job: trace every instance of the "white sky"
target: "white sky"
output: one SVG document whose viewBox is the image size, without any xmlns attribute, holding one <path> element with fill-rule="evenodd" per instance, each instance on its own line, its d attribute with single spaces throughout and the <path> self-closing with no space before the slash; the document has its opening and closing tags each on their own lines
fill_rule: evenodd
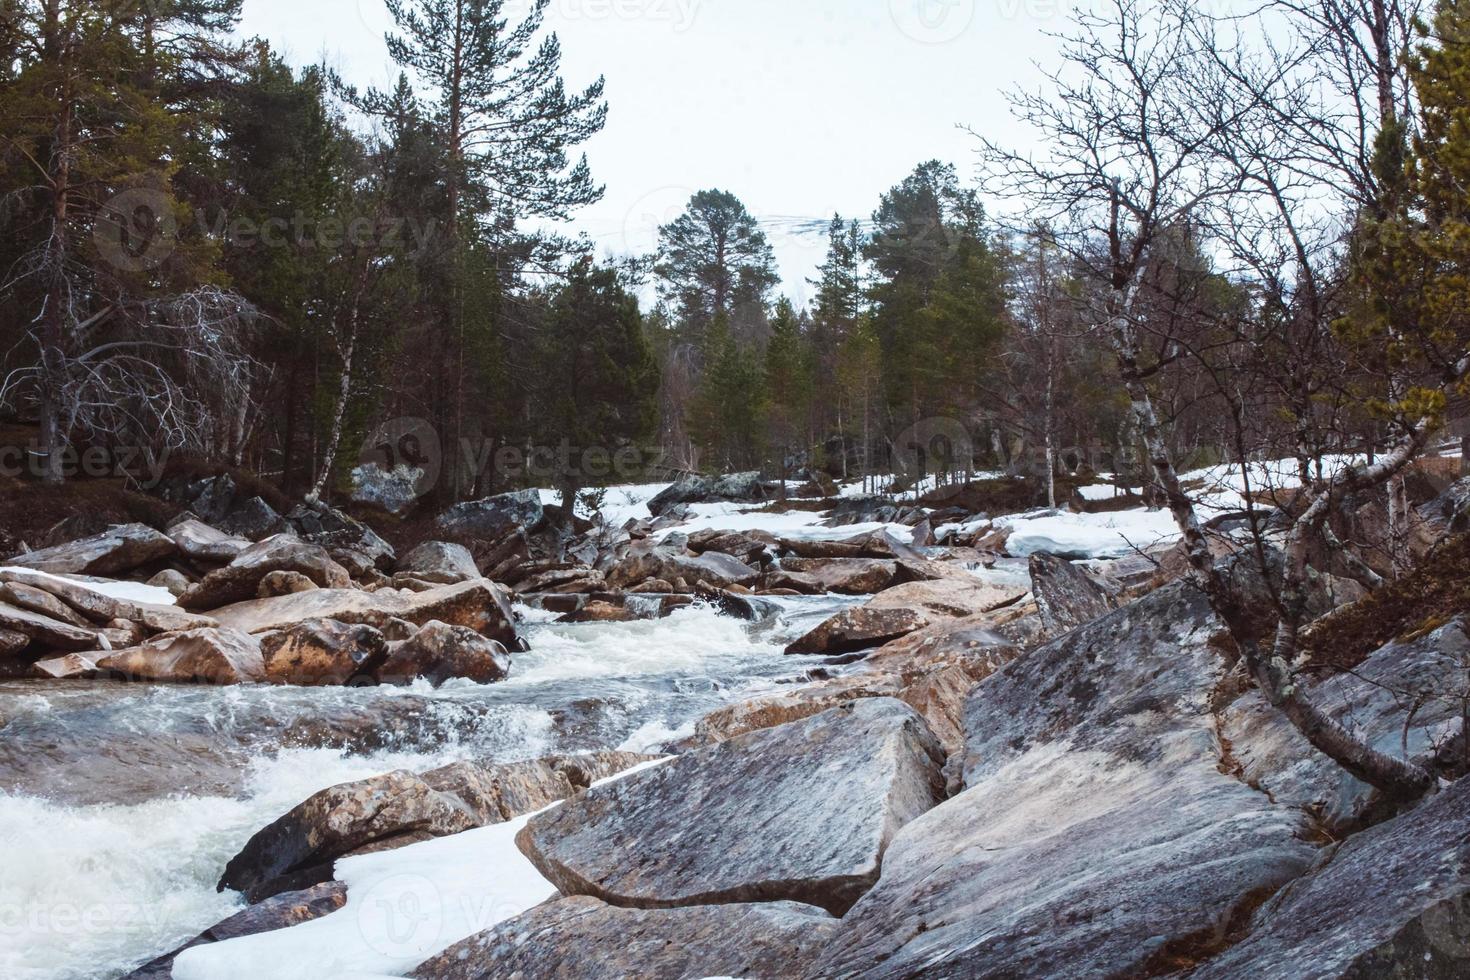
<svg viewBox="0 0 1470 980">
<path fill-rule="evenodd" d="M 606 129 L 585 146 L 596 178 L 608 187 L 604 201 L 582 212 L 574 228 L 592 235 L 604 255 L 653 251 L 657 226 L 677 217 L 693 191 L 714 187 L 734 192 L 767 226 L 789 294 L 800 303 L 825 250 L 825 232 L 796 233 L 792 219 L 827 220 L 835 210 L 848 217 L 868 217 L 883 193 L 927 158 L 954 162 L 968 180 L 973 171 L 975 140 L 957 127 L 963 123 L 1012 144 L 1026 138 L 1007 112 L 1000 93 L 1018 82 L 1034 87 L 1040 78 L 1033 62 L 1051 62 L 1056 45 L 1046 34 L 1061 29 L 1074 0 L 552 0 L 547 24 L 561 36 L 569 90 L 605 74 L 611 111 Z M 242 32 L 267 38 L 295 65 L 325 60 L 358 85 L 385 85 L 397 76 L 382 38 L 391 23 L 381 0 L 245 0 Z"/>
</svg>

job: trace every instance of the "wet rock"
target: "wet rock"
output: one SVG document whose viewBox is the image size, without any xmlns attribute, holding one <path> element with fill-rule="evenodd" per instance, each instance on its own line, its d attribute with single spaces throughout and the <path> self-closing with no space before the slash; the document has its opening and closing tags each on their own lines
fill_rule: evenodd
<svg viewBox="0 0 1470 980">
<path fill-rule="evenodd" d="M 829 518 L 823 522 L 825 526 L 834 528 L 859 524 L 882 523 L 900 523 L 905 512 L 905 508 L 899 506 L 892 498 L 881 496 L 839 498 L 830 512 Z"/>
<path fill-rule="evenodd" d="M 136 623 L 153 632 L 176 632 L 212 627 L 218 625 L 212 618 L 187 612 L 174 606 L 159 605 L 115 598 L 96 590 L 87 583 L 61 579 L 45 574 L 16 569 L 0 570 L 0 581 L 19 582 L 48 592 L 94 623 L 104 624 L 118 620 Z"/>
<path fill-rule="evenodd" d="M 283 632 L 267 634 L 260 639 L 268 681 L 275 684 L 301 686 L 339 686 L 348 684 L 358 677 L 371 676 L 382 667 L 389 657 L 388 642 L 381 632 L 368 626 L 350 625 L 328 620 L 315 620 L 298 624 Z"/>
<path fill-rule="evenodd" d="M 1418 639 L 1391 644 L 1373 654 L 1352 672 L 1318 679 L 1303 678 L 1313 702 L 1374 748 L 1393 756 L 1424 762 L 1441 746 L 1453 742 L 1463 731 L 1467 671 L 1470 667 L 1470 639 L 1466 617 L 1460 617 Z M 1279 803 L 1300 806 L 1318 815 L 1332 834 L 1343 835 L 1369 814 L 1376 799 L 1372 788 L 1351 776 L 1311 746 L 1257 691 L 1251 690 L 1221 713 L 1221 726 L 1243 778 L 1272 795 Z"/>
<path fill-rule="evenodd" d="M 100 644 L 100 636 L 97 630 L 80 628 L 37 612 L 0 602 L 0 629 L 27 636 L 32 641 L 41 646 L 58 650 L 81 651 L 97 649 Z"/>
<path fill-rule="evenodd" d="M 1465 976 L 1470 962 L 1470 790 L 1470 780 L 1462 780 L 1412 812 L 1351 837 L 1312 873 L 1282 890 L 1256 914 L 1249 937 L 1191 975 L 1198 980 L 1228 980 L 1239 977 L 1414 978 L 1441 980 Z"/>
<path fill-rule="evenodd" d="M 535 977 L 550 980 L 599 980 L 606 977 L 638 977 L 642 980 L 680 980 L 715 976 L 759 978 L 800 977 L 835 930 L 835 920 L 818 908 L 787 902 L 753 905 L 726 905 L 660 910 L 614 908 L 587 896 L 550 901 L 485 933 L 467 939 L 418 967 L 411 975 L 418 980 L 488 980 L 492 978 Z"/>
<path fill-rule="evenodd" d="M 333 863 L 339 858 L 375 846 L 377 850 L 430 837 L 445 836 L 505 821 L 539 810 L 586 788 L 592 780 L 610 776 L 645 760 L 622 752 L 583 757 L 556 757 L 530 762 L 488 766 L 460 763 L 420 776 L 400 771 L 334 787 L 317 793 L 256 834 L 229 863 L 219 884 L 220 890 L 242 891 L 252 903 L 297 886 L 330 879 Z"/>
<path fill-rule="evenodd" d="M 484 579 L 451 586 L 444 586 L 419 594 L 387 589 L 369 593 L 356 590 L 325 590 L 241 603 L 215 611 L 214 617 L 222 624 L 251 634 L 283 629 L 307 620 L 328 619 L 350 624 L 365 624 L 383 631 L 395 619 L 421 626 L 433 621 L 469 628 L 501 643 L 515 653 L 527 648 L 517 629 L 508 597 L 501 588 Z"/>
<path fill-rule="evenodd" d="M 179 598 L 179 604 L 187 609 L 200 610 L 212 609 L 259 597 L 264 578 L 275 572 L 294 572 L 323 589 L 343 589 L 351 586 L 350 574 L 332 559 L 323 547 L 285 536 L 276 536 L 251 546 L 225 567 L 211 572 Z"/>
<path fill-rule="evenodd" d="M 131 681 L 225 685 L 262 682 L 267 678 L 259 639 L 235 630 L 219 628 L 160 635 L 137 647 L 112 654 L 96 661 L 99 671 Z"/>
<path fill-rule="evenodd" d="M 407 685 L 422 677 L 436 686 L 455 679 L 463 679 L 482 684 L 497 683 L 510 675 L 511 657 L 504 645 L 469 628 L 432 621 L 424 625 L 411 639 L 391 645 L 387 660 L 376 670 L 376 677 L 381 683 Z"/>
<path fill-rule="evenodd" d="M 1016 602 L 1024 593 L 1023 589 L 992 586 L 973 578 L 928 582 L 915 582 L 887 590 L 862 606 L 845 610 L 826 621 L 788 647 L 787 653 L 795 655 L 840 655 L 875 648 L 941 622 L 986 613 Z"/>
<path fill-rule="evenodd" d="M 171 557 L 178 550 L 171 539 L 146 525 L 132 524 L 113 528 L 101 534 L 55 547 L 20 555 L 6 560 L 3 564 L 60 575 L 74 574 L 104 576 L 127 572 L 140 566 Z"/>
<path fill-rule="evenodd" d="M 782 562 L 780 570 L 770 573 L 766 579 L 767 586 L 774 588 L 789 588 L 814 594 L 830 592 L 846 595 L 868 595 L 878 593 L 896 584 L 899 575 L 897 562 L 877 559 L 828 559 L 788 559 Z"/>
<path fill-rule="evenodd" d="M 1165 589 L 1020 658 L 974 689 L 967 705 L 964 792 L 908 825 L 889 848 L 880 882 L 844 919 L 838 937 L 813 970 L 813 975 L 857 977 L 971 976 L 1150 976 L 1178 970 L 1178 955 L 1222 945 L 1230 927 L 1260 899 L 1303 872 L 1316 857 L 1306 818 L 1225 773 L 1211 707 L 1227 671 L 1215 645 L 1220 628 L 1202 595 L 1179 584 Z"/>
<path fill-rule="evenodd" d="M 843 913 L 876 881 L 885 849 L 896 830 L 936 804 L 942 795 L 942 751 L 922 720 L 908 706 L 885 698 L 857 702 L 800 722 L 750 734 L 682 756 L 669 763 L 593 789 L 561 807 L 533 819 L 518 837 L 519 847 L 565 895 L 590 895 L 620 906 L 643 908 L 792 900 Z"/>
<path fill-rule="evenodd" d="M 398 771 L 366 780 L 334 787 L 318 793 L 255 835 L 227 866 L 218 886 L 220 891 L 233 890 L 245 893 L 248 901 L 257 902 L 283 891 L 304 872 L 330 876 L 330 864 L 339 856 L 376 841 L 421 831 L 444 837 L 480 826 L 473 812 L 458 798 L 437 791 L 413 773 Z"/>
<path fill-rule="evenodd" d="M 247 909 L 215 925 L 181 947 L 149 963 L 126 976 L 121 980 L 172 980 L 174 961 L 179 954 L 190 948 L 284 929 L 326 916 L 345 907 L 347 896 L 347 887 L 339 882 L 327 882 L 305 890 L 282 894 Z"/>
<path fill-rule="evenodd" d="M 761 532 L 730 532 L 710 530 L 691 535 L 688 547 L 697 554 L 713 551 L 729 555 L 751 565 L 764 565 L 772 561 L 770 551 L 776 546 L 775 537 Z"/>
<path fill-rule="evenodd" d="M 430 541 L 421 545 L 408 554 L 399 564 L 398 573 L 426 582 L 437 584 L 455 584 L 479 578 L 480 574 L 473 557 L 467 548 L 461 545 L 446 542 Z"/>
<path fill-rule="evenodd" d="M 1103 616 L 1115 609 L 1114 601 L 1107 591 L 1074 563 L 1048 555 L 1036 554 L 1029 559 L 1032 588 L 1044 627 L 1051 635 L 1058 636 Z"/>
<path fill-rule="evenodd" d="M 546 518 L 539 490 L 527 490 L 456 505 L 437 517 L 436 526 L 441 533 L 458 540 L 473 542 L 496 542 L 517 531 L 532 532 L 541 526 Z"/>
<path fill-rule="evenodd" d="M 0 582 L 0 601 L 17 607 L 35 612 L 77 627 L 85 628 L 89 626 L 89 622 L 70 607 L 50 593 L 26 584 L 14 581 Z"/>
<path fill-rule="evenodd" d="M 572 594 L 588 594 L 603 590 L 607 587 L 607 582 L 603 574 L 595 569 L 580 566 L 576 567 L 546 570 L 517 581 L 516 588 L 518 592 L 532 594 L 549 593 Z"/>
<path fill-rule="evenodd" d="M 592 601 L 578 609 L 563 615 L 558 622 L 568 624 L 593 623 L 621 623 L 637 621 L 640 617 L 623 605 L 618 605 L 603 601 Z"/>
<path fill-rule="evenodd" d="M 664 516 L 678 505 L 725 502 L 738 503 L 758 503 L 771 499 L 757 472 L 711 477 L 688 476 L 681 479 L 651 499 L 648 505 L 650 512 L 656 517 Z"/>
<path fill-rule="evenodd" d="M 196 519 L 186 518 L 169 526 L 167 533 L 184 556 L 193 560 L 210 563 L 229 563 L 252 544 L 247 538 L 230 535 Z"/>
</svg>

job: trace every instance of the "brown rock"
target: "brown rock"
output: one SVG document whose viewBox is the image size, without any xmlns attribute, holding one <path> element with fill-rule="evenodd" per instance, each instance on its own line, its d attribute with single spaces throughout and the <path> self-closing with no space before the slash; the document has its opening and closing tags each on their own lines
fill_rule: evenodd
<svg viewBox="0 0 1470 980">
<path fill-rule="evenodd" d="M 22 633 L 8 629 L 0 629 L 0 660 L 8 658 L 25 650 L 31 643 L 30 637 Z"/>
<path fill-rule="evenodd" d="M 92 629 L 83 629 L 38 613 L 0 601 L 0 629 L 25 635 L 39 645 L 55 649 L 77 651 L 96 649 L 100 644 L 99 633 Z"/>
<path fill-rule="evenodd" d="M 119 619 L 140 624 L 151 632 L 178 632 L 219 626 L 212 618 L 186 612 L 176 607 L 117 599 L 95 590 L 86 583 L 60 579 L 50 575 L 15 569 L 0 571 L 0 581 L 23 583 L 48 592 L 95 623 L 105 624 Z"/>
<path fill-rule="evenodd" d="M 339 686 L 347 684 L 357 677 L 373 675 L 386 661 L 389 655 L 388 643 L 382 633 L 368 626 L 344 624 L 328 620 L 314 620 L 298 624 L 283 632 L 267 634 L 260 640 L 267 679 L 274 684 L 304 686 Z"/>
<path fill-rule="evenodd" d="M 784 559 L 779 570 L 771 572 L 765 580 L 769 588 L 790 588 L 818 593 L 830 592 L 847 595 L 865 595 L 878 593 L 895 584 L 898 578 L 897 562 L 877 559 L 847 558 L 805 559 Z"/>
<path fill-rule="evenodd" d="M 511 668 L 511 656 L 502 644 L 465 627 L 454 626 L 431 621 L 409 640 L 392 645 L 387 659 L 375 672 L 380 683 L 406 685 L 422 677 L 437 687 L 452 679 L 466 679 L 483 685 L 507 679 Z"/>
<path fill-rule="evenodd" d="M 48 592 L 16 581 L 0 582 L 0 601 L 47 616 L 78 627 L 87 628 L 90 624 L 70 607 Z"/>
<path fill-rule="evenodd" d="M 257 598 L 268 598 L 312 591 L 320 588 L 315 581 L 299 572 L 291 571 L 273 571 L 262 578 L 257 591 Z"/>
<path fill-rule="evenodd" d="M 56 547 L 32 552 L 6 560 L 3 564 L 61 575 L 75 574 L 105 576 L 124 572 L 174 555 L 178 549 L 172 540 L 146 525 L 132 524 L 113 528 L 104 533 Z"/>
<path fill-rule="evenodd" d="M 624 606 L 602 601 L 591 601 L 580 609 L 563 616 L 559 622 L 568 624 L 606 622 L 631 622 L 640 618 Z"/>
<path fill-rule="evenodd" d="M 265 681 L 265 668 L 259 641 L 255 638 L 227 627 L 161 635 L 140 646 L 104 657 L 96 664 L 101 671 L 129 680 L 164 683 L 190 683 L 226 685 Z"/>
<path fill-rule="evenodd" d="M 383 631 L 394 619 L 421 625 L 434 621 L 469 628 L 498 641 L 515 652 L 526 648 L 518 632 L 508 597 L 500 587 L 482 579 L 416 594 L 383 589 L 371 594 L 356 590 L 323 590 L 237 604 L 217 611 L 213 616 L 222 624 L 251 634 L 283 629 L 300 622 L 313 619 L 329 619 L 350 624 L 365 624 Z"/>
<path fill-rule="evenodd" d="M 480 573 L 471 552 L 462 545 L 438 541 L 429 541 L 414 549 L 399 563 L 398 572 L 419 580 L 440 585 L 454 584 L 479 578 Z"/>
<path fill-rule="evenodd" d="M 97 670 L 97 665 L 92 659 L 82 654 L 73 653 L 62 657 L 44 660 L 34 664 L 32 669 L 37 676 L 45 679 L 60 680 L 95 677 Z"/>
<path fill-rule="evenodd" d="M 324 547 L 303 542 L 293 537 L 278 535 L 246 549 L 230 565 L 212 572 L 178 599 L 180 605 L 188 609 L 210 609 L 258 597 L 263 578 L 274 572 L 297 572 L 324 589 L 342 589 L 351 586 L 350 574 L 330 558 Z"/>
</svg>

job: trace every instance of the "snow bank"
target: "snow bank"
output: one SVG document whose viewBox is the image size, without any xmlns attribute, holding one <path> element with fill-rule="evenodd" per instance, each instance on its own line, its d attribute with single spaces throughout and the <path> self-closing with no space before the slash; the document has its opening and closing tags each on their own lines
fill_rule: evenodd
<svg viewBox="0 0 1470 980">
<path fill-rule="evenodd" d="M 1120 558 L 1158 544 L 1178 540 L 1179 534 L 1170 512 L 1137 509 L 1108 514 L 1080 514 L 1049 512 L 1036 516 L 1023 515 L 999 519 L 997 525 L 1012 530 L 1006 550 L 1015 557 L 1029 557 L 1034 554 L 1043 553 L 1069 558 Z"/>
<path fill-rule="evenodd" d="M 515 837 L 533 817 L 529 815 L 510 822 L 383 853 L 345 859 L 336 864 L 336 877 L 348 886 L 347 906 L 334 914 L 287 929 L 193 948 L 179 955 L 173 969 L 174 980 L 322 980 L 370 977 L 401 977 L 450 946 L 519 915 L 558 893 L 515 845 Z M 614 778 L 624 778 L 648 765 Z"/>
<path fill-rule="evenodd" d="M 167 606 L 176 605 L 176 597 L 165 588 L 131 582 L 61 576 L 29 569 L 6 566 L 0 568 L 0 572 L 9 571 L 22 572 L 76 585 L 117 600 Z"/>
</svg>

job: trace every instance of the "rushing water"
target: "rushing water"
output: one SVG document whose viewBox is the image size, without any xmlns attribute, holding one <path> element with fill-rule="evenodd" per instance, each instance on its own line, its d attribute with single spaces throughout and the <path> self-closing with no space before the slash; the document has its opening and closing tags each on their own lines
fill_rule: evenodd
<svg viewBox="0 0 1470 980">
<path fill-rule="evenodd" d="M 504 761 L 603 748 L 646 750 L 691 731 L 695 721 L 716 707 L 800 679 L 811 664 L 782 656 L 783 646 L 848 600 L 781 600 L 779 616 L 752 626 L 695 606 L 662 621 L 564 626 L 537 622 L 528 628 L 533 650 L 517 657 L 511 681 L 490 687 L 456 682 L 439 689 L 188 688 L 89 683 L 0 682 L 0 976 L 8 980 L 64 980 L 117 977 L 232 913 L 237 897 L 215 893 L 214 885 L 225 863 L 254 832 L 319 789 L 395 769 L 425 770 L 465 759 Z"/>
</svg>

